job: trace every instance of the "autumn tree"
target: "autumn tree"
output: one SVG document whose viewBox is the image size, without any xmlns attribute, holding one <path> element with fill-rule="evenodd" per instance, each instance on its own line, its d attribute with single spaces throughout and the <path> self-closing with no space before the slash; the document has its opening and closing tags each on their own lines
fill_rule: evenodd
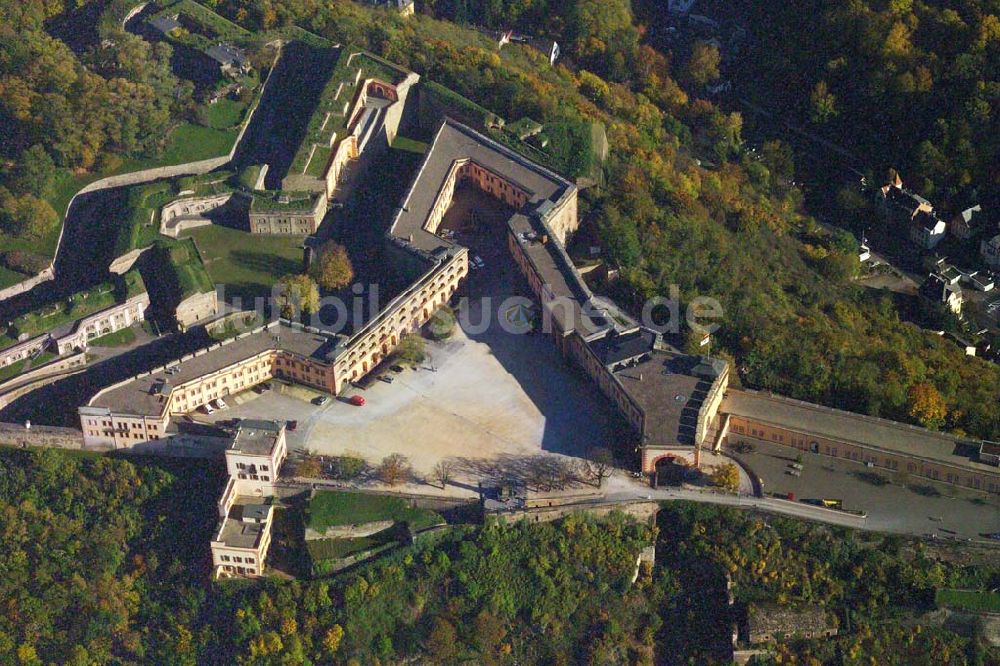
<svg viewBox="0 0 1000 666">
<path fill-rule="evenodd" d="M 42 238 L 53 231 L 59 224 L 59 216 L 48 202 L 29 194 L 16 197 L 0 187 L 0 227 L 9 234 L 28 240 L 36 241 Z"/>
<path fill-rule="evenodd" d="M 501 648 L 502 642 L 508 633 L 502 619 L 484 608 L 475 618 L 473 635 L 477 649 L 484 664 L 500 663 L 499 653 Z"/>
<path fill-rule="evenodd" d="M 328 291 L 334 291 L 350 284 L 354 277 L 354 270 L 346 249 L 343 245 L 330 241 L 325 244 L 318 250 L 313 258 L 309 272 L 310 276 L 315 280 L 318 286 Z"/>
<path fill-rule="evenodd" d="M 924 427 L 931 429 L 938 429 L 944 422 L 948 412 L 947 407 L 942 396 L 934 385 L 928 382 L 921 382 L 912 386 L 908 392 L 908 414 Z"/>
<path fill-rule="evenodd" d="M 55 164 L 48 152 L 40 144 L 35 144 L 21 154 L 17 168 L 12 172 L 11 185 L 15 191 L 29 194 L 39 197 L 44 197 L 51 192 L 52 179 L 55 173 Z"/>
<path fill-rule="evenodd" d="M 830 91 L 827 82 L 821 80 L 814 87 L 810 95 L 811 118 L 814 123 L 821 124 L 825 123 L 837 115 L 836 98 Z"/>
<path fill-rule="evenodd" d="M 316 312 L 319 302 L 319 290 L 312 278 L 304 274 L 300 275 L 290 274 L 281 278 L 276 287 L 275 301 L 280 311 L 281 316 L 289 319 L 296 318 L 301 314 L 308 314 Z"/>
<path fill-rule="evenodd" d="M 337 653 L 343 639 L 344 633 L 343 627 L 339 624 L 335 624 L 324 634 L 322 644 L 324 649 L 328 655 L 333 655 Z"/>
<path fill-rule="evenodd" d="M 395 352 L 395 360 L 402 364 L 411 366 L 415 366 L 424 361 L 426 357 L 425 347 L 426 347 L 424 339 L 417 334 L 411 333 L 402 337 L 398 346 Z"/>
<path fill-rule="evenodd" d="M 718 79 L 720 75 L 719 67 L 721 60 L 719 49 L 715 46 L 706 42 L 698 41 L 693 46 L 691 55 L 685 70 L 687 79 L 695 86 L 702 87 L 709 83 Z"/>
<path fill-rule="evenodd" d="M 733 463 L 725 463 L 715 467 L 710 477 L 712 484 L 727 490 L 734 492 L 739 489 L 740 481 L 740 476 L 738 467 Z"/>
<path fill-rule="evenodd" d="M 458 636 L 455 627 L 446 619 L 438 617 L 434 621 L 432 628 L 426 640 L 426 648 L 435 663 L 448 663 L 456 657 L 458 646 Z"/>
<path fill-rule="evenodd" d="M 426 328 L 430 337 L 436 340 L 441 340 L 450 337 L 453 333 L 457 322 L 454 312 L 450 306 L 444 304 L 436 310 L 429 320 Z"/>
<path fill-rule="evenodd" d="M 411 476 L 411 467 L 408 458 L 400 454 L 396 453 L 383 458 L 378 469 L 378 477 L 385 483 L 391 486 L 395 486 L 399 483 L 407 481 Z"/>
</svg>

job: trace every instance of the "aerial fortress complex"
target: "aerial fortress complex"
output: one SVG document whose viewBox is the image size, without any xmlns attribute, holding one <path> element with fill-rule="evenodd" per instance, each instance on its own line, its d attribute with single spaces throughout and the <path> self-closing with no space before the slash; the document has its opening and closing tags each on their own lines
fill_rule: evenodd
<svg viewBox="0 0 1000 666">
<path fill-rule="evenodd" d="M 459 186 L 472 186 L 505 203 L 513 212 L 503 224 L 507 250 L 541 308 L 543 327 L 561 353 L 591 379 L 630 427 L 617 444 L 634 447 L 643 473 L 652 473 L 663 460 L 698 467 L 702 450 L 744 437 L 759 437 L 824 454 L 842 457 L 1000 493 L 1000 476 L 987 454 L 993 445 L 896 425 L 874 428 L 865 418 L 830 409 L 811 419 L 808 406 L 728 388 L 731 368 L 721 359 L 680 354 L 664 343 L 658 333 L 635 322 L 612 302 L 591 292 L 566 252 L 564 243 L 578 229 L 577 185 L 443 112 L 418 171 L 395 211 L 384 242 L 394 269 L 413 278 L 389 303 L 346 336 L 280 319 L 102 390 L 78 410 L 86 446 L 127 448 L 139 443 L 169 439 L 178 432 L 171 420 L 227 395 L 238 393 L 277 377 L 338 395 L 389 358 L 404 336 L 425 325 L 438 308 L 448 303 L 470 271 L 470 251 L 438 228 Z M 251 231 L 314 233 L 346 180 L 392 143 L 419 93 L 418 76 L 365 52 L 342 52 L 279 192 L 256 191 L 249 212 Z"/>
</svg>

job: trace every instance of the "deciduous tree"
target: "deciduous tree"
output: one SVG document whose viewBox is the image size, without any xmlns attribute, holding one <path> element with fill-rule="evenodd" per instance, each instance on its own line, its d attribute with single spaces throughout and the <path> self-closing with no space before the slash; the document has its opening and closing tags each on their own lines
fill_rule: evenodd
<svg viewBox="0 0 1000 666">
<path fill-rule="evenodd" d="M 948 412 L 944 399 L 934 385 L 928 382 L 922 382 L 912 386 L 908 393 L 908 414 L 928 429 L 937 429 L 943 424 Z"/>
<path fill-rule="evenodd" d="M 335 242 L 331 241 L 323 245 L 317 252 L 311 264 L 309 274 L 320 287 L 328 291 L 335 291 L 349 284 L 354 279 L 354 269 L 345 247 Z"/>
<path fill-rule="evenodd" d="M 733 463 L 724 463 L 716 467 L 711 474 L 711 480 L 714 485 L 730 491 L 735 491 L 739 488 L 740 480 L 739 468 Z"/>
<path fill-rule="evenodd" d="M 379 477 L 383 482 L 391 486 L 395 486 L 399 483 L 409 480 L 411 473 L 411 467 L 407 457 L 397 453 L 385 457 L 381 462 L 378 469 Z"/>
<path fill-rule="evenodd" d="M 289 318 L 296 318 L 302 314 L 308 314 L 316 311 L 319 303 L 319 291 L 317 285 L 309 276 L 304 274 L 300 275 L 291 274 L 281 278 L 277 286 L 276 300 L 282 317 Z"/>
</svg>

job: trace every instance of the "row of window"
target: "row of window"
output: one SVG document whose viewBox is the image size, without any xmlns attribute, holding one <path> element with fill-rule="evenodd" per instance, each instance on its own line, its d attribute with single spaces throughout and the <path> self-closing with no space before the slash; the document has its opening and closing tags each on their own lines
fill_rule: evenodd
<svg viewBox="0 0 1000 666">
<path fill-rule="evenodd" d="M 253 464 L 248 465 L 244 463 L 240 462 L 236 464 L 236 468 L 243 470 L 251 470 L 255 467 L 258 467 L 260 471 L 269 471 L 268 465 L 261 465 L 257 466 Z"/>
<path fill-rule="evenodd" d="M 249 474 L 243 473 L 238 474 L 239 479 L 244 480 L 248 479 L 258 481 L 264 481 L 266 482 L 270 480 L 270 476 L 266 475 Z"/>
<path fill-rule="evenodd" d="M 249 564 L 255 564 L 256 562 L 255 558 L 249 556 L 245 558 L 238 556 L 221 555 L 220 558 L 223 562 L 228 562 L 243 563 L 244 561 Z"/>
</svg>

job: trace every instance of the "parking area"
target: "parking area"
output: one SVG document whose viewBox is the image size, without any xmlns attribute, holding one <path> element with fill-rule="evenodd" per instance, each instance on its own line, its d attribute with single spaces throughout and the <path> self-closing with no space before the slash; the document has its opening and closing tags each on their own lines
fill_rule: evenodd
<svg viewBox="0 0 1000 666">
<path fill-rule="evenodd" d="M 739 455 L 762 480 L 765 493 L 787 494 L 792 491 L 797 499 L 841 499 L 846 509 L 864 510 L 868 515 L 868 526 L 873 529 L 909 532 L 942 538 L 979 538 L 983 534 L 1000 531 L 1000 498 L 934 482 L 919 477 L 897 474 L 851 462 L 811 453 L 803 453 L 801 476 L 796 477 L 789 473 L 799 454 L 796 449 L 754 439 L 754 452 Z"/>
</svg>

